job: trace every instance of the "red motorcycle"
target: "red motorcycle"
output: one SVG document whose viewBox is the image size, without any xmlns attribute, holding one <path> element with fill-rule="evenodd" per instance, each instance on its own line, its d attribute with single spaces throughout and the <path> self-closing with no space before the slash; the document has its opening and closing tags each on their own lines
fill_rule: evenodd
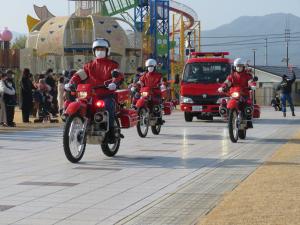
<svg viewBox="0 0 300 225">
<path fill-rule="evenodd" d="M 219 105 L 219 112 L 222 118 L 227 121 L 228 120 L 229 112 L 227 106 L 227 104 L 230 98 L 228 93 L 228 96 L 224 97 L 220 97 L 217 102 Z M 260 118 L 260 112 L 261 110 L 259 105 L 255 103 L 254 98 L 255 100 L 255 96 L 256 82 L 251 82 L 250 85 L 250 90 L 251 88 L 250 95 L 249 95 L 252 101 L 253 107 L 253 115 L 252 113 L 253 118 Z"/>
<path fill-rule="evenodd" d="M 247 129 L 252 128 L 253 128 L 252 124 L 252 120 L 254 109 L 253 98 L 242 95 L 242 90 L 238 87 L 232 87 L 229 92 L 230 96 L 227 102 L 228 117 L 228 121 L 229 135 L 232 142 L 236 143 L 240 137 L 240 139 L 245 139 L 246 137 Z M 254 86 L 250 87 L 254 89 Z"/>
<path fill-rule="evenodd" d="M 79 162 L 82 158 L 85 152 L 86 144 L 91 144 L 100 145 L 103 152 L 106 156 L 111 157 L 117 154 L 120 146 L 121 139 L 123 136 L 121 133 L 121 128 L 129 128 L 137 125 L 138 120 L 138 116 L 135 110 L 129 110 L 125 108 L 126 103 L 129 99 L 129 90 L 119 90 L 115 91 L 114 96 L 115 111 L 114 120 L 114 136 L 113 141 L 109 140 L 109 113 L 105 108 L 105 102 L 102 97 L 97 96 L 95 92 L 96 89 L 106 89 L 106 85 L 93 86 L 89 84 L 79 84 L 76 91 L 77 97 L 75 101 L 68 104 L 64 114 L 66 121 L 63 134 L 63 145 L 65 154 L 68 160 L 73 163 Z"/>
<path fill-rule="evenodd" d="M 164 120 L 162 119 L 163 115 L 170 115 L 171 113 L 172 104 L 170 102 L 166 102 L 162 103 L 166 95 L 165 91 L 161 91 L 160 88 L 155 88 L 143 87 L 140 91 L 141 95 L 136 104 L 137 109 L 139 117 L 139 120 L 137 124 L 137 131 L 140 137 L 145 138 L 148 132 L 149 126 L 151 126 L 152 133 L 158 136 L 161 130 L 161 126 L 164 124 Z"/>
</svg>

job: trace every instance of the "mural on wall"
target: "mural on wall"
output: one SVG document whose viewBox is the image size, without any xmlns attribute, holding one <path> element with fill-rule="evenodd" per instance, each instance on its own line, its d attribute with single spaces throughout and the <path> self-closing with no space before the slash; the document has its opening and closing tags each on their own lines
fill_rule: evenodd
<svg viewBox="0 0 300 225">
<path fill-rule="evenodd" d="M 50 68 L 55 69 L 56 67 L 55 56 L 51 55 L 48 55 L 46 58 L 46 68 Z"/>
</svg>

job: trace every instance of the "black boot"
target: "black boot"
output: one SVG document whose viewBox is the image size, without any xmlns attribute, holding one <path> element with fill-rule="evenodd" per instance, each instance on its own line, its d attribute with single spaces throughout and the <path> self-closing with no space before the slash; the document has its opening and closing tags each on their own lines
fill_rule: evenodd
<svg viewBox="0 0 300 225">
<path fill-rule="evenodd" d="M 117 128 L 110 128 L 110 129 L 106 135 L 106 140 L 109 144 L 113 144 L 117 141 L 115 140 L 119 138 L 123 139 L 124 137 L 124 135 L 119 132 L 117 134 L 116 129 Z"/>
<path fill-rule="evenodd" d="M 292 115 L 292 116 L 296 116 L 293 110 Z"/>
<path fill-rule="evenodd" d="M 247 121 L 247 128 L 253 128 L 253 124 L 252 121 Z"/>
<path fill-rule="evenodd" d="M 107 142 L 110 144 L 114 144 L 115 142 L 116 137 L 115 136 L 115 129 L 114 128 L 110 128 L 110 129 L 106 135 Z"/>
<path fill-rule="evenodd" d="M 283 117 L 286 117 L 286 112 L 283 112 Z"/>
<path fill-rule="evenodd" d="M 158 125 L 163 125 L 165 122 L 166 121 L 161 118 L 159 118 L 158 121 Z"/>
</svg>

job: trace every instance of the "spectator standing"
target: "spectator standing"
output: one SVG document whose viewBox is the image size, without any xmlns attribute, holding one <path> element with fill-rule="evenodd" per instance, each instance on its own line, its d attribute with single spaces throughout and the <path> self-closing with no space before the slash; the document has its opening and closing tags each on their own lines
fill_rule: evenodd
<svg viewBox="0 0 300 225">
<path fill-rule="evenodd" d="M 59 113 L 61 116 L 63 112 L 64 102 L 64 77 L 60 77 L 58 83 L 58 88 L 57 92 L 58 92 L 57 97 L 58 105 Z"/>
<path fill-rule="evenodd" d="M 295 116 L 294 107 L 294 106 L 291 95 L 292 88 L 292 84 L 294 83 L 296 79 L 296 75 L 294 71 L 292 70 L 293 77 L 291 78 L 293 79 L 288 79 L 287 75 L 285 73 L 282 77 L 282 80 L 277 88 L 277 90 L 281 90 L 281 99 L 283 116 L 286 117 L 286 101 L 288 101 L 292 114 L 292 116 Z"/>
<path fill-rule="evenodd" d="M 0 125 L 5 126 L 7 126 L 6 109 L 4 101 L 4 81 L 7 77 L 7 75 L 6 74 L 1 72 L 0 89 Z"/>
<path fill-rule="evenodd" d="M 55 85 L 55 80 L 53 76 L 53 71 L 50 67 L 50 69 L 48 69 L 46 73 L 45 80 L 46 84 L 48 84 L 51 88 L 52 90 L 55 89 L 56 83 Z"/>
<path fill-rule="evenodd" d="M 6 109 L 7 125 L 11 127 L 13 127 L 15 126 L 14 119 L 15 107 L 17 103 L 16 100 L 16 96 L 15 85 L 13 81 L 13 76 L 14 74 L 12 70 L 6 70 L 7 78 L 4 80 L 3 85 L 0 89 L 3 93 L 4 91 L 4 100 Z"/>
<path fill-rule="evenodd" d="M 24 123 L 28 123 L 30 122 L 29 119 L 30 113 L 32 109 L 33 105 L 33 101 L 32 90 L 34 89 L 33 86 L 32 82 L 30 79 L 30 70 L 27 68 L 26 67 L 23 71 L 22 77 L 20 85 L 21 90 L 20 91 L 20 107 L 22 111 L 22 119 Z"/>
<path fill-rule="evenodd" d="M 50 92 L 48 93 L 52 96 L 51 107 L 51 113 L 53 117 L 56 117 L 57 109 L 57 90 L 56 81 L 54 77 L 53 71 L 52 69 L 48 69 L 46 73 L 46 77 L 45 80 L 46 84 L 50 86 L 51 88 Z"/>
</svg>

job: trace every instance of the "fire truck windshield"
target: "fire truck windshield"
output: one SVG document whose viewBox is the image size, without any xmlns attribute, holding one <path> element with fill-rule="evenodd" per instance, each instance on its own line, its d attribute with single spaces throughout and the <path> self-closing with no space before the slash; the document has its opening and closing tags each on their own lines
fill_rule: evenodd
<svg viewBox="0 0 300 225">
<path fill-rule="evenodd" d="M 194 83 L 222 83 L 224 82 L 231 71 L 231 65 L 227 63 L 213 62 L 198 62 L 196 63 L 191 63 L 186 65 L 183 77 L 183 81 L 185 82 Z"/>
</svg>

